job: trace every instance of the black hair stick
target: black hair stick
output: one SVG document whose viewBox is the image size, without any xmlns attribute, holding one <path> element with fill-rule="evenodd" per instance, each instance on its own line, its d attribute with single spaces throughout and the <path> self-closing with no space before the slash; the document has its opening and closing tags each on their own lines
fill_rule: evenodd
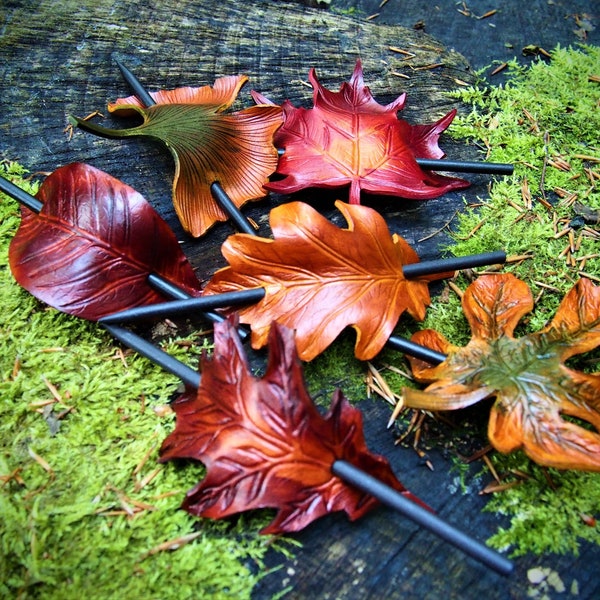
<svg viewBox="0 0 600 600">
<path fill-rule="evenodd" d="M 368 473 L 343 460 L 336 460 L 332 466 L 332 473 L 359 489 L 374 496 L 382 503 L 392 508 L 443 539 L 502 575 L 509 575 L 513 570 L 513 563 L 508 559 L 455 528 L 427 510 L 403 496 Z"/>
<path fill-rule="evenodd" d="M 446 272 L 505 263 L 507 258 L 505 251 L 495 251 L 471 255 L 424 261 L 403 265 L 402 269 L 405 277 L 409 279 Z"/>
<path fill-rule="evenodd" d="M 222 187 L 219 182 L 213 182 L 210 187 L 211 194 L 217 203 L 232 220 L 239 231 L 251 235 L 256 235 L 256 231 L 249 221 L 245 216 L 229 197 Z"/>
<path fill-rule="evenodd" d="M 180 378 L 186 386 L 197 388 L 200 384 L 200 375 L 198 371 L 191 368 L 138 335 L 123 327 L 112 324 L 106 324 L 99 322 L 103 327 L 107 331 L 116 339 L 125 345 L 148 359 L 168 372 Z"/>
<path fill-rule="evenodd" d="M 147 106 L 151 106 L 156 103 L 150 94 L 141 83 L 128 68 L 123 65 L 119 60 L 115 60 L 115 61 L 123 76 L 123 77 L 143 105 Z"/>
<path fill-rule="evenodd" d="M 0 191 L 2 191 L 15 200 L 32 211 L 37 214 L 41 211 L 43 204 L 40 200 L 20 188 L 4 177 L 0 177 Z"/>
<path fill-rule="evenodd" d="M 263 287 L 256 287 L 243 290 L 211 295 L 174 300 L 166 302 L 136 307 L 108 315 L 100 319 L 101 324 L 132 322 L 155 318 L 161 318 L 188 315 L 194 311 L 209 310 L 256 303 L 265 297 L 265 291 Z"/>
<path fill-rule="evenodd" d="M 497 175 L 511 175 L 514 170 L 514 165 L 507 163 L 496 163 L 481 161 L 460 161 L 441 159 L 429 159 L 417 158 L 416 161 L 421 168 L 428 170 L 469 173 L 477 173 Z"/>
</svg>

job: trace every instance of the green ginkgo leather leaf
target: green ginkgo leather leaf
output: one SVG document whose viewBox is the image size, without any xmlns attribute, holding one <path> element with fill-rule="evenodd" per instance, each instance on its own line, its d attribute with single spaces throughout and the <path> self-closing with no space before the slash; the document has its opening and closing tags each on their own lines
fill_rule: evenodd
<svg viewBox="0 0 600 600">
<path fill-rule="evenodd" d="M 144 119 L 140 125 L 125 129 L 108 129 L 78 118 L 73 118 L 73 123 L 84 130 L 109 138 L 145 136 L 159 140 L 167 146 L 175 159 L 175 173 L 173 187 L 173 201 L 176 212 L 185 230 L 195 237 L 202 236 L 216 221 L 224 221 L 228 218 L 211 196 L 210 185 L 218 181 L 238 208 L 247 201 L 265 197 L 263 186 L 276 168 L 279 153 L 273 144 L 273 135 L 283 121 L 280 107 L 262 105 L 224 114 L 234 101 L 248 77 L 242 76 L 228 76 L 217 79 L 214 85 L 197 88 L 185 87 L 151 94 L 156 104 L 144 108 L 136 97 L 119 99 L 107 108 L 116 115 L 125 116 L 137 113 Z"/>
<path fill-rule="evenodd" d="M 580 372 L 565 364 L 570 357 L 592 350 L 600 345 L 600 288 L 587 279 L 581 279 L 564 297 L 552 321 L 540 331 L 519 337 L 513 335 L 518 322 L 533 309 L 533 297 L 526 283 L 509 274 L 483 275 L 468 287 L 462 299 L 463 309 L 472 331 L 472 339 L 464 348 L 456 347 L 435 330 L 423 330 L 412 336 L 414 341 L 447 354 L 447 360 L 434 367 L 409 356 L 416 380 L 430 384 L 425 390 L 405 389 L 403 395 L 405 406 L 428 410 L 451 410 L 465 407 L 491 397 L 495 398 L 490 414 L 488 436 L 495 449 L 507 453 L 521 448 L 533 460 L 544 466 L 600 471 L 600 374 Z"/>
</svg>

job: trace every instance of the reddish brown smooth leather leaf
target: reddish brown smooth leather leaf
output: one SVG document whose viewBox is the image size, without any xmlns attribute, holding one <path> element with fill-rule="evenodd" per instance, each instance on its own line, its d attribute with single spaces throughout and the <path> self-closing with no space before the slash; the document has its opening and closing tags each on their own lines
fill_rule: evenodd
<svg viewBox="0 0 600 600">
<path fill-rule="evenodd" d="M 510 274 L 482 276 L 468 287 L 462 299 L 464 312 L 474 335 L 465 348 L 454 347 L 440 333 L 430 330 L 420 331 L 412 337 L 414 341 L 445 352 L 449 357 L 435 368 L 409 357 L 416 380 L 430 384 L 425 390 L 407 389 L 403 391 L 404 402 L 409 407 L 430 410 L 451 410 L 465 407 L 490 397 L 495 397 L 488 426 L 489 439 L 496 450 L 507 453 L 521 448 L 533 460 L 544 466 L 600 471 L 600 374 L 582 373 L 566 366 L 565 360 L 600 346 L 600 288 L 587 279 L 582 279 L 566 294 L 550 324 L 540 331 L 516 338 L 512 334 L 518 322 L 533 309 L 533 297 L 527 285 Z"/>
<path fill-rule="evenodd" d="M 331 92 L 320 84 L 313 68 L 308 75 L 313 89 L 313 109 L 296 108 L 288 101 L 283 103 L 284 124 L 275 136 L 275 144 L 285 150 L 276 170 L 284 178 L 265 185 L 268 190 L 283 193 L 292 193 L 308 187 L 332 188 L 349 187 L 349 204 L 359 204 L 361 190 L 372 193 L 398 196 L 413 199 L 428 199 L 437 197 L 451 190 L 464 188 L 470 185 L 467 181 L 423 171 L 416 162 L 416 158 L 441 158 L 444 154 L 438 146 L 439 135 L 449 126 L 456 113 L 455 109 L 435 123 L 428 125 L 412 125 L 396 116 L 404 106 L 405 94 L 385 107 L 377 103 L 364 83 L 361 64 L 358 60 L 349 83 L 343 83 L 338 92 Z M 263 103 L 270 102 L 261 95 L 254 93 L 255 101 Z"/>
<path fill-rule="evenodd" d="M 82 163 L 75 163 L 56 169 L 43 183 L 37 195 L 44 205 L 38 215 L 23 207 L 21 224 L 9 248 L 10 268 L 17 282 L 38 299 L 63 312 L 92 320 L 132 307 L 164 301 L 164 297 L 153 289 L 146 280 L 150 273 L 156 273 L 193 295 L 200 295 L 200 285 L 175 236 L 168 226 L 140 194 L 125 184 L 98 169 Z"/>
<path fill-rule="evenodd" d="M 266 292 L 263 300 L 240 311 L 240 320 L 252 326 L 252 347 L 259 348 L 266 344 L 271 323 L 277 321 L 295 330 L 299 355 L 304 360 L 310 360 L 319 354 L 348 326 L 353 326 L 357 333 L 355 353 L 359 359 L 368 360 L 380 351 L 391 334 L 401 314 L 405 311 L 418 320 L 422 320 L 430 300 L 427 280 L 405 280 L 402 269 L 403 265 L 418 262 L 417 255 L 407 242 L 397 235 L 391 236 L 383 218 L 371 208 L 337 202 L 336 207 L 343 213 L 349 229 L 340 229 L 306 204 L 294 201 L 271 210 L 270 223 L 275 240 L 242 234 L 231 235 L 223 245 L 222 251 L 230 266 L 217 272 L 205 288 L 205 295 L 262 286 Z"/>
<path fill-rule="evenodd" d="M 334 396 L 329 412 L 324 417 L 320 414 L 306 391 L 301 364 L 296 353 L 292 331 L 274 323 L 269 342 L 269 363 L 265 375 L 259 379 L 251 374 L 235 326 L 237 321 L 231 318 L 215 327 L 215 350 L 212 358 L 202 357 L 202 380 L 198 390 L 186 393 L 173 404 L 177 417 L 175 431 L 163 442 L 160 461 L 187 458 L 203 461 L 207 470 L 206 478 L 187 494 L 182 508 L 193 514 L 204 517 L 221 518 L 248 510 L 269 507 L 279 510 L 274 519 L 261 533 L 275 534 L 300 530 L 319 517 L 334 511 L 345 511 L 353 521 L 378 504 L 374 498 L 349 486 L 330 472 L 335 460 L 346 460 L 418 502 L 398 481 L 385 458 L 370 453 L 364 443 L 361 411 L 350 406 L 339 390 Z"/>
</svg>

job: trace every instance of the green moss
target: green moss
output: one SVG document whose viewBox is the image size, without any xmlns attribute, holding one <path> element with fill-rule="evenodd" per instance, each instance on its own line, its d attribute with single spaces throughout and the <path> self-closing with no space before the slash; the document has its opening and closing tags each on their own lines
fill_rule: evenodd
<svg viewBox="0 0 600 600">
<path fill-rule="evenodd" d="M 500 473 L 517 472 L 526 474 L 528 478 L 509 490 L 492 496 L 485 510 L 509 516 L 510 526 L 499 530 L 488 542 L 496 548 L 510 548 L 514 557 L 529 552 L 540 554 L 550 552 L 579 554 L 580 541 L 585 540 L 596 544 L 600 544 L 600 536 L 597 525 L 589 521 L 588 517 L 597 517 L 600 510 L 600 476 L 596 473 L 573 471 L 544 470 L 530 461 L 521 452 L 508 456 L 492 455 L 492 461 Z"/>
<path fill-rule="evenodd" d="M 481 252 L 502 248 L 510 255 L 530 255 L 529 259 L 504 267 L 529 284 L 537 300 L 535 312 L 526 322 L 526 331 L 537 331 L 554 313 L 562 296 L 580 276 L 579 268 L 568 265 L 562 253 L 568 242 L 568 236 L 556 237 L 557 233 L 568 227 L 577 213 L 555 193 L 575 194 L 580 202 L 596 210 L 600 208 L 600 190 L 598 184 L 592 185 L 586 173 L 585 168 L 598 172 L 600 116 L 600 84 L 589 80 L 600 60 L 600 48 L 586 47 L 579 50 L 559 48 L 552 53 L 552 62 L 539 61 L 528 69 L 509 64 L 510 78 L 504 87 L 479 86 L 456 92 L 453 96 L 472 106 L 471 112 L 456 119 L 449 131 L 453 136 L 486 148 L 486 160 L 515 164 L 515 175 L 494 182 L 488 197 L 471 206 L 467 204 L 458 216 L 448 252 L 459 255 Z M 470 335 L 463 318 L 460 303 L 451 293 L 446 300 L 436 301 L 429 310 L 423 326 L 437 329 L 458 344 L 464 343 Z M 573 223 L 573 234 L 580 247 L 573 255 L 575 260 L 598 253 L 598 239 L 577 223 Z M 586 260 L 584 272 L 592 277 L 600 277 L 600 257 Z M 560 170 L 546 161 L 562 157 L 571 166 L 569 171 Z M 522 193 L 525 180 L 532 196 L 532 208 L 527 210 Z M 456 283 L 464 289 L 468 284 L 468 280 L 461 275 Z M 544 206 L 540 200 L 544 195 L 551 207 Z M 591 156 L 596 162 L 587 160 L 575 156 Z"/>
<path fill-rule="evenodd" d="M 365 375 L 366 371 L 365 364 L 354 357 L 354 346 L 356 339 L 356 334 L 349 330 L 342 333 L 336 341 L 321 354 L 310 362 L 304 364 L 304 371 L 307 387 L 311 396 L 315 402 L 324 406 L 329 406 L 333 392 L 338 388 L 342 390 L 346 398 L 351 402 L 363 399 L 366 393 Z"/>
<path fill-rule="evenodd" d="M 569 226 L 576 215 L 573 206 L 561 199 L 561 193 L 576 194 L 579 201 L 596 210 L 600 208 L 600 185 L 589 178 L 589 170 L 599 175 L 600 85 L 589 77 L 598 73 L 600 47 L 584 47 L 579 49 L 555 49 L 550 62 L 540 61 L 526 69 L 510 64 L 510 81 L 503 87 L 480 86 L 457 92 L 454 96 L 471 106 L 472 111 L 456 120 L 451 129 L 452 135 L 488 149 L 487 160 L 515 163 L 515 175 L 494 183 L 488 197 L 461 212 L 449 251 L 457 256 L 503 248 L 510 255 L 531 255 L 529 259 L 506 265 L 504 270 L 512 272 L 529 284 L 537 301 L 534 312 L 521 323 L 519 333 L 538 331 L 553 316 L 563 295 L 579 279 L 581 269 L 594 279 L 600 277 L 600 258 L 587 260 L 584 270 L 579 268 L 581 257 L 598 253 L 597 225 L 589 225 L 588 231 L 573 221 L 573 237 L 580 244 L 573 256 L 576 266 L 567 263 L 563 254 L 569 236 L 557 237 L 557 233 Z M 515 487 L 492 497 L 487 509 L 507 516 L 511 523 L 489 541 L 496 547 L 510 547 L 514 553 L 576 552 L 582 538 L 600 545 L 600 528 L 584 524 L 581 515 L 600 516 L 600 473 L 550 471 L 556 490 L 550 487 L 543 471 L 520 453 L 508 456 L 493 454 L 498 472 L 507 474 L 517 467 L 531 476 Z M 467 343 L 470 335 L 458 298 L 452 292 L 445 298 L 435 300 L 422 327 L 436 329 L 459 346 Z M 589 356 L 574 363 L 577 368 L 598 371 L 598 363 L 589 364 Z M 526 182 L 532 198 L 531 209 L 527 208 L 522 194 Z M 559 158 L 571 165 L 569 170 L 557 169 Z M 463 290 L 469 283 L 462 274 L 456 282 Z M 545 197 L 549 207 L 539 199 Z"/>
<path fill-rule="evenodd" d="M 126 352 L 124 362 L 114 341 L 96 325 L 64 315 L 39 303 L 15 283 L 7 265 L 7 246 L 19 224 L 19 211 L 16 203 L 1 195 L 0 204 L 0 446 L 0 597 L 41 598 L 180 598 L 184 597 L 247 598 L 261 573 L 261 560 L 271 541 L 256 533 L 268 522 L 269 516 L 260 512 L 234 523 L 199 520 L 177 509 L 185 493 L 204 476 L 200 464 L 157 464 L 158 446 L 173 427 L 173 416 L 159 411 L 176 393 L 178 381 L 135 354 Z M 34 191 L 22 168 L 13 163 L 0 163 L 0 175 L 8 174 L 20 186 Z M 196 532 L 199 537 L 175 550 L 154 550 L 166 541 Z M 197 358 L 179 344 L 167 343 L 165 349 L 193 365 Z M 48 383 L 55 387 L 62 400 L 46 405 L 53 397 Z"/>
</svg>

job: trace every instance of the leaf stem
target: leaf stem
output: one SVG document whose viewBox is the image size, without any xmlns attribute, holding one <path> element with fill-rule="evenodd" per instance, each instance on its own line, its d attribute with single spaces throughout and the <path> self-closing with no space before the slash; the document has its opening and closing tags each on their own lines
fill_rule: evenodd
<svg viewBox="0 0 600 600">
<path fill-rule="evenodd" d="M 132 136 L 132 129 L 124 128 L 126 129 L 116 129 L 103 127 L 95 124 L 88 120 L 77 117 L 69 114 L 67 118 L 71 125 L 89 133 L 91 133 L 100 137 L 111 139 L 117 139 Z"/>
</svg>

